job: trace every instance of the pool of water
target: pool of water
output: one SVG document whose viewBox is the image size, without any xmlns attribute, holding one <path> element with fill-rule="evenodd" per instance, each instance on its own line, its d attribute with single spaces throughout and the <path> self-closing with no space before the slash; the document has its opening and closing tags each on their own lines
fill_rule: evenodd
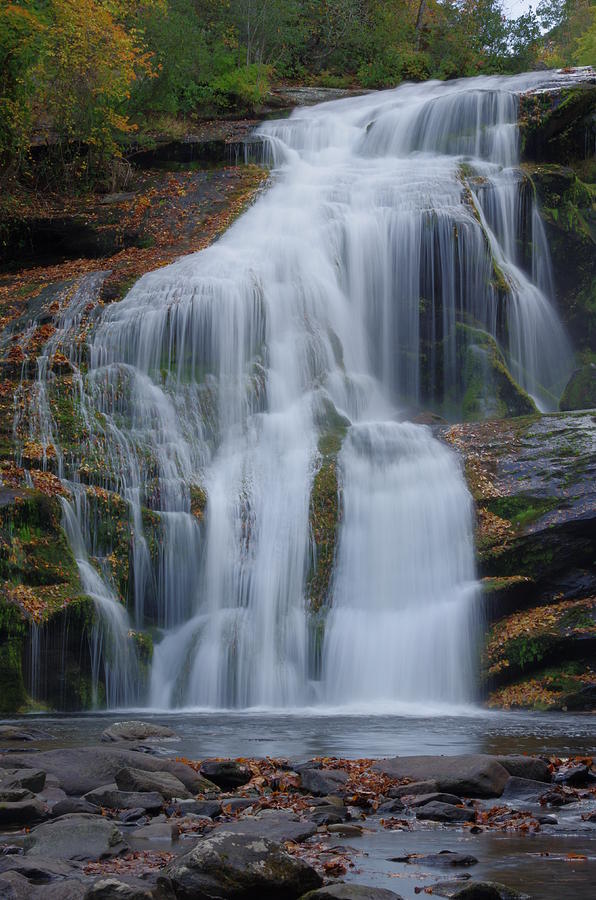
<svg viewBox="0 0 596 900">
<path fill-rule="evenodd" d="M 179 735 L 179 740 L 165 746 L 174 754 L 194 758 L 217 756 L 288 757 L 296 761 L 322 755 L 352 758 L 423 754 L 510 753 L 555 754 L 561 756 L 596 753 L 596 718 L 590 714 L 506 712 L 499 711 L 470 710 L 449 715 L 384 715 L 371 713 L 345 714 L 312 710 L 290 713 L 220 711 L 216 712 L 184 711 L 161 713 L 144 710 L 127 710 L 118 712 L 64 715 L 31 715 L 9 721 L 22 723 L 23 727 L 35 725 L 52 734 L 55 740 L 43 745 L 49 747 L 58 743 L 65 746 L 83 745 L 99 741 L 102 731 L 115 721 L 136 718 L 168 725 Z"/>
</svg>

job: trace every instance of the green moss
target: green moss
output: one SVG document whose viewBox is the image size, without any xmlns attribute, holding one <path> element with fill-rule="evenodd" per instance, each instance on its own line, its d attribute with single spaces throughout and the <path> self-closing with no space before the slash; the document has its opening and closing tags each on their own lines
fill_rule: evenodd
<svg viewBox="0 0 596 900">
<path fill-rule="evenodd" d="M 207 494 L 203 487 L 196 483 L 190 485 L 191 512 L 198 521 L 203 521 L 207 504 Z"/>
<path fill-rule="evenodd" d="M 596 408 L 596 365 L 593 363 L 587 363 L 575 372 L 573 374 L 565 389 L 561 398 L 559 406 L 562 411 L 589 409 Z"/>
<path fill-rule="evenodd" d="M 0 714 L 11 714 L 16 712 L 25 704 L 27 697 L 23 678 L 22 661 L 26 625 L 20 612 L 16 606 L 6 601 L 0 593 Z"/>
<path fill-rule="evenodd" d="M 311 612 L 318 613 L 326 602 L 334 563 L 339 513 L 339 487 L 336 460 L 345 431 L 345 427 L 327 433 L 321 437 L 319 445 L 322 458 L 320 467 L 314 476 L 310 502 L 310 525 L 314 546 L 314 556 L 307 582 L 307 591 Z"/>
<path fill-rule="evenodd" d="M 496 498 L 486 501 L 485 506 L 489 511 L 503 519 L 508 520 L 516 529 L 521 530 L 526 526 L 538 520 L 546 513 L 560 505 L 560 501 L 556 498 L 540 498 L 527 494 L 517 494 L 515 495 Z"/>
</svg>

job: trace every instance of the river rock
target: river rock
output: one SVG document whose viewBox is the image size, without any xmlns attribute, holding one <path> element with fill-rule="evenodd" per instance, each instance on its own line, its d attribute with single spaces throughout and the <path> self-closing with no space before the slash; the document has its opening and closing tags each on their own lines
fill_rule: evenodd
<svg viewBox="0 0 596 900">
<path fill-rule="evenodd" d="M 205 760 L 200 767 L 200 774 L 223 790 L 228 790 L 230 791 L 242 786 L 250 781 L 252 777 L 252 772 L 249 767 L 234 760 Z"/>
<path fill-rule="evenodd" d="M 530 900 L 529 895 L 520 893 L 502 884 L 493 882 L 470 881 L 463 883 L 459 881 L 446 881 L 429 887 L 433 895 L 460 900 Z"/>
<path fill-rule="evenodd" d="M 562 784 L 574 787 L 580 787 L 589 783 L 593 780 L 590 769 L 586 764 L 581 765 L 573 766 L 559 770 L 552 779 L 554 784 Z"/>
<path fill-rule="evenodd" d="M 310 821 L 318 826 L 324 825 L 328 826 L 342 823 L 349 818 L 349 811 L 344 807 L 340 807 L 334 804 L 324 804 L 326 805 L 316 807 L 315 809 L 306 813 L 307 817 Z"/>
<path fill-rule="evenodd" d="M 401 798 L 405 796 L 414 796 L 427 793 L 435 793 L 438 789 L 438 785 L 436 781 L 432 780 L 427 780 L 423 781 L 411 782 L 407 784 L 392 786 L 386 793 L 387 797 L 392 799 Z"/>
<path fill-rule="evenodd" d="M 403 801 L 397 797 L 393 799 L 390 799 L 380 804 L 377 810 L 378 814 L 385 814 L 397 812 L 402 812 L 406 807 Z"/>
<path fill-rule="evenodd" d="M 115 723 L 103 731 L 101 738 L 101 742 L 144 741 L 153 741 L 163 739 L 172 740 L 178 737 L 174 731 L 168 727 L 152 723 L 148 723 L 140 721 L 128 721 Z"/>
<path fill-rule="evenodd" d="M 29 881 L 21 875 L 16 872 L 7 872 L 0 875 L 0 897 L 3 900 L 30 900 L 32 893 L 32 887 Z"/>
<path fill-rule="evenodd" d="M 281 842 L 287 841 L 302 842 L 316 833 L 316 825 L 311 821 L 301 821 L 297 815 L 289 810 L 280 810 L 264 810 L 256 816 L 246 816 L 233 822 L 227 822 L 219 826 L 217 830 L 228 833 L 240 833 L 257 837 L 262 837 L 272 841 Z"/>
<path fill-rule="evenodd" d="M 179 837 L 179 830 L 177 825 L 166 822 L 155 822 L 137 828 L 132 832 L 131 836 L 137 839 L 159 841 L 165 844 L 177 841 Z"/>
<path fill-rule="evenodd" d="M 53 739 L 51 734 L 37 729 L 25 729 L 19 726 L 7 725 L 0 725 L 0 742 L 16 742 L 23 743 L 35 741 L 49 740 Z"/>
<path fill-rule="evenodd" d="M 438 802 L 453 805 L 458 805 L 462 803 L 461 798 L 453 794 L 434 792 L 434 793 L 418 795 L 407 802 L 407 806 L 411 808 L 415 808 L 423 806 L 431 802 Z"/>
<path fill-rule="evenodd" d="M 439 791 L 472 797 L 495 797 L 501 795 L 510 774 L 494 757 L 485 755 L 463 755 L 450 757 L 436 756 L 416 756 L 391 758 L 377 761 L 373 766 L 375 770 L 396 778 L 411 778 L 415 781 L 431 779 L 436 782 Z"/>
<path fill-rule="evenodd" d="M 279 845 L 265 838 L 256 838 L 252 835 L 217 831 L 203 838 L 187 853 L 172 861 L 158 878 L 158 885 L 172 889 L 176 897 L 195 900 L 249 900 L 253 898 L 274 898 L 278 900 L 294 900 L 304 893 L 321 885 L 322 880 L 315 870 L 304 862 L 289 855 Z"/>
<path fill-rule="evenodd" d="M 221 812 L 227 814 L 244 810 L 249 808 L 257 802 L 259 798 L 255 797 L 250 798 L 246 797 L 229 797 L 221 799 Z"/>
<path fill-rule="evenodd" d="M 339 823 L 335 824 L 330 824 L 327 829 L 329 833 L 352 837 L 358 837 L 362 836 L 362 827 L 356 824 L 346 823 Z"/>
<path fill-rule="evenodd" d="M 115 824 L 101 816 L 84 814 L 70 814 L 38 826 L 25 837 L 24 845 L 26 856 L 46 856 L 69 860 L 99 859 L 118 855 L 128 849 L 128 845 L 124 840 L 122 834 Z"/>
<path fill-rule="evenodd" d="M 74 813 L 98 814 L 97 804 L 93 804 L 82 798 L 66 797 L 66 799 L 61 800 L 52 807 L 51 813 L 54 818 Z"/>
<path fill-rule="evenodd" d="M 510 755 L 506 756 L 497 756 L 493 758 L 504 767 L 511 776 L 549 783 L 551 780 L 551 774 L 549 766 L 543 759 L 519 755 Z"/>
<path fill-rule="evenodd" d="M 47 818 L 49 814 L 48 808 L 42 802 L 35 798 L 12 802 L 0 802 L 0 825 L 5 826 L 20 826 L 41 821 Z"/>
<path fill-rule="evenodd" d="M 147 772 L 166 771 L 176 776 L 191 795 L 205 790 L 204 781 L 190 766 L 162 757 L 158 758 L 130 749 L 125 749 L 115 746 L 99 746 L 95 747 L 70 748 L 34 753 L 34 759 L 25 754 L 11 754 L 0 757 L 0 774 L 3 766 L 13 768 L 17 765 L 29 769 L 35 768 L 56 776 L 63 790 L 70 795 L 81 796 L 94 789 L 113 782 L 118 771 L 125 767 L 130 767 Z M 213 784 L 210 789 L 217 791 L 217 787 Z"/>
<path fill-rule="evenodd" d="M 191 794 L 177 777 L 166 771 L 157 771 L 149 772 L 129 767 L 125 767 L 116 773 L 115 780 L 119 791 L 137 793 L 152 793 L 156 792 L 166 799 L 178 798 L 185 799 L 193 798 Z M 133 806 L 141 806 L 141 802 L 134 802 Z M 90 794 L 86 794 L 87 800 Z"/>
<path fill-rule="evenodd" d="M 151 889 L 141 883 L 133 883 L 125 882 L 113 877 L 109 877 L 100 879 L 87 889 L 84 895 L 84 900 L 151 900 L 155 895 Z"/>
<path fill-rule="evenodd" d="M 515 777 L 514 776 L 509 778 L 500 799 L 508 801 L 537 801 L 548 791 L 548 787 L 544 782 L 531 780 L 531 779 Z"/>
<path fill-rule="evenodd" d="M 100 787 L 84 795 L 83 802 L 91 804 L 95 813 L 97 807 L 104 807 L 112 809 L 133 809 L 140 808 L 150 811 L 159 811 L 165 802 L 162 794 L 155 791 L 139 791 L 119 790 L 116 784 Z M 182 785 L 181 790 L 185 791 Z"/>
<path fill-rule="evenodd" d="M 4 769 L 0 768 L 0 790 L 9 790 L 15 788 L 28 790 L 35 794 L 43 790 L 46 779 L 46 773 L 38 769 L 31 768 L 17 769 Z"/>
<path fill-rule="evenodd" d="M 345 771 L 338 769 L 331 769 L 309 767 L 299 767 L 297 770 L 300 776 L 301 782 L 301 790 L 305 793 L 315 796 L 324 796 L 335 793 L 339 789 L 345 786 L 348 779 L 348 775 Z"/>
<path fill-rule="evenodd" d="M 216 800 L 201 800 L 187 799 L 185 800 L 177 800 L 174 805 L 174 808 L 178 809 L 182 815 L 190 814 L 212 818 L 220 814 L 222 810 L 222 803 Z"/>
<path fill-rule="evenodd" d="M 416 818 L 422 821 L 426 820 L 452 824 L 451 823 L 471 822 L 475 821 L 475 814 L 474 810 L 457 807 L 453 805 L 434 801 L 426 804 L 416 812 Z"/>
<path fill-rule="evenodd" d="M 317 890 L 311 891 L 301 897 L 300 900 L 402 900 L 401 896 L 392 891 L 387 889 L 358 884 L 336 883 L 337 884 L 328 885 Z"/>
<path fill-rule="evenodd" d="M 84 900 L 87 888 L 86 884 L 78 878 L 71 878 L 71 879 L 54 882 L 48 885 L 39 886 L 31 896 L 35 900 L 67 900 Z"/>
<path fill-rule="evenodd" d="M 4 790 L 0 789 L 0 803 L 13 803 L 32 799 L 35 795 L 30 791 L 23 788 L 15 788 Z"/>
<path fill-rule="evenodd" d="M 46 884 L 56 880 L 62 880 L 69 877 L 78 872 L 78 866 L 67 862 L 63 859 L 57 859 L 40 856 L 11 855 L 6 857 L 0 857 L 0 872 L 13 871 L 37 884 Z"/>
<path fill-rule="evenodd" d="M 390 861 L 425 866 L 452 867 L 468 867 L 477 864 L 478 860 L 474 857 L 470 855 L 462 854 L 448 850 L 443 850 L 438 853 L 432 854 L 424 854 L 410 853 L 403 857 L 392 857 Z"/>
</svg>

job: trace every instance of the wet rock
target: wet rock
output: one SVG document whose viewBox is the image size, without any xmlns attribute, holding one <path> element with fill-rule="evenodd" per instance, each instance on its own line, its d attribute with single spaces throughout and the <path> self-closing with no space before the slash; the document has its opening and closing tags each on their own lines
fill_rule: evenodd
<svg viewBox="0 0 596 900">
<path fill-rule="evenodd" d="M 335 824 L 329 824 L 327 831 L 332 834 L 337 834 L 348 837 L 360 837 L 362 834 L 362 827 L 356 824 L 342 823 Z"/>
<path fill-rule="evenodd" d="M 223 798 L 221 804 L 217 804 L 217 806 L 221 806 L 221 812 L 225 814 L 241 811 L 249 808 L 255 804 L 258 800 L 258 797 L 249 798 L 243 797 L 234 797 L 232 798 Z"/>
<path fill-rule="evenodd" d="M 179 762 L 161 757 L 157 759 L 151 756 L 128 749 L 113 746 L 97 747 L 70 748 L 34 753 L 34 760 L 24 754 L 11 754 L 0 758 L 0 775 L 3 767 L 23 766 L 29 769 L 35 768 L 56 776 L 63 790 L 70 795 L 81 796 L 94 789 L 113 782 L 117 772 L 126 766 L 148 772 L 163 771 L 174 774 L 192 795 L 204 791 L 204 781 L 191 767 Z M 212 784 L 211 789 L 217 791 L 216 787 Z"/>
<path fill-rule="evenodd" d="M 264 810 L 257 816 L 246 816 L 232 823 L 227 822 L 218 827 L 217 831 L 229 833 L 240 833 L 257 837 L 263 837 L 273 841 L 282 842 L 286 841 L 301 842 L 316 833 L 316 825 L 311 821 L 301 821 L 297 815 L 290 811 L 283 810 Z"/>
<path fill-rule="evenodd" d="M 0 872 L 13 871 L 37 884 L 44 884 L 70 877 L 78 871 L 78 867 L 69 863 L 62 859 L 56 859 L 40 856 L 12 856 L 0 858 Z"/>
<path fill-rule="evenodd" d="M 425 855 L 423 854 L 410 853 L 403 857 L 393 857 L 390 861 L 424 866 L 453 867 L 468 867 L 477 864 L 478 860 L 474 857 L 470 855 L 462 854 L 448 850 L 443 850 L 438 853 Z"/>
<path fill-rule="evenodd" d="M 460 880 L 450 882 L 442 882 L 436 885 L 432 885 L 430 891 L 433 895 L 461 900 L 530 900 L 530 896 L 518 892 L 499 883 L 491 882 L 469 881 L 463 884 Z"/>
<path fill-rule="evenodd" d="M 0 802 L 0 825 L 7 826 L 20 826 L 41 821 L 47 818 L 49 814 L 48 808 L 40 801 L 35 798 L 12 802 Z"/>
<path fill-rule="evenodd" d="M 505 768 L 510 775 L 514 777 L 523 778 L 541 782 L 551 783 L 551 774 L 549 766 L 544 760 L 539 758 L 520 755 L 510 755 L 508 756 L 499 756 L 495 757 L 496 761 Z"/>
<path fill-rule="evenodd" d="M 30 883 L 27 879 L 15 872 L 7 872 L 0 875 L 0 897 L 3 900 L 30 900 L 32 893 L 32 888 Z"/>
<path fill-rule="evenodd" d="M 485 755 L 464 755 L 452 757 L 426 756 L 398 757 L 390 759 L 380 760 L 372 766 L 375 770 L 396 778 L 411 778 L 415 781 L 431 779 L 436 782 L 439 791 L 472 797 L 491 797 L 500 796 L 509 777 L 508 771 L 493 757 Z"/>
<path fill-rule="evenodd" d="M 151 889 L 140 883 L 131 883 L 125 882 L 113 877 L 99 879 L 88 889 L 84 895 L 84 900 L 150 900 L 154 895 Z"/>
<path fill-rule="evenodd" d="M 426 781 L 409 782 L 411 783 L 391 787 L 387 792 L 388 798 L 400 798 L 406 796 L 413 796 L 421 794 L 437 792 L 438 788 L 437 782 L 433 780 L 424 780 Z"/>
<path fill-rule="evenodd" d="M 559 405 L 561 411 L 592 409 L 596 406 L 596 365 L 593 363 L 588 363 L 574 371 L 562 394 Z"/>
<path fill-rule="evenodd" d="M 178 798 L 185 799 L 190 799 L 192 795 L 177 777 L 166 771 L 155 771 L 149 772 L 127 767 L 118 771 L 114 777 L 119 790 L 123 792 L 146 793 L 156 792 L 166 799 Z M 143 803 L 135 801 L 133 806 L 139 806 Z"/>
<path fill-rule="evenodd" d="M 533 816 L 540 825 L 558 825 L 558 820 L 555 815 L 547 814 L 538 814 Z"/>
<path fill-rule="evenodd" d="M 533 780 L 525 778 L 511 777 L 506 784 L 500 799 L 511 801 L 509 800 L 532 801 L 539 801 L 540 797 L 548 791 L 548 786 L 543 782 Z"/>
<path fill-rule="evenodd" d="M 9 790 L 15 788 L 28 790 L 35 794 L 43 790 L 46 779 L 46 773 L 38 769 L 29 768 L 21 769 L 0 769 L 0 790 Z"/>
<path fill-rule="evenodd" d="M 183 814 L 189 813 L 201 816 L 212 818 L 220 814 L 222 809 L 222 803 L 216 800 L 198 800 L 189 799 L 185 800 L 177 800 L 173 806 Z"/>
<path fill-rule="evenodd" d="M 242 786 L 250 781 L 252 777 L 252 773 L 249 767 L 234 760 L 205 760 L 200 767 L 200 774 L 221 789 L 230 791 Z"/>
<path fill-rule="evenodd" d="M 175 739 L 179 736 L 170 728 L 153 723 L 148 723 L 140 721 L 128 721 L 126 722 L 118 722 L 103 731 L 101 738 L 102 742 L 141 741 L 151 741 L 163 739 Z"/>
<path fill-rule="evenodd" d="M 308 767 L 301 767 L 297 769 L 300 776 L 301 782 L 301 790 L 306 793 L 316 796 L 324 796 L 335 793 L 345 785 L 348 779 L 348 775 L 345 771 L 337 769 L 328 769 Z"/>
<path fill-rule="evenodd" d="M 433 821 L 451 824 L 475 821 L 475 814 L 474 810 L 456 807 L 450 804 L 441 803 L 436 801 L 428 803 L 416 811 L 416 818 L 423 821 Z"/>
<path fill-rule="evenodd" d="M 94 807 L 104 807 L 114 809 L 129 809 L 140 808 L 151 811 L 159 811 L 165 802 L 163 796 L 155 790 L 149 791 L 119 790 L 116 785 L 108 785 L 86 793 L 83 799 Z M 183 785 L 179 789 L 184 790 Z"/>
<path fill-rule="evenodd" d="M 380 814 L 384 814 L 397 812 L 401 812 L 407 807 L 402 800 L 398 798 L 394 798 L 386 801 L 379 805 L 377 812 Z"/>
<path fill-rule="evenodd" d="M 172 889 L 177 898 L 192 898 L 196 900 L 245 900 L 258 897 L 269 897 L 278 900 L 294 900 L 306 892 L 321 885 L 322 880 L 313 868 L 288 854 L 277 844 L 265 838 L 256 838 L 252 835 L 219 831 L 199 840 L 192 850 L 172 861 L 158 878 L 158 885 Z"/>
<path fill-rule="evenodd" d="M 146 810 L 142 808 L 132 808 L 134 809 L 125 810 L 120 813 L 118 817 L 118 820 L 123 823 L 137 823 L 138 825 L 145 824 L 149 821 L 148 817 L 146 814 Z"/>
<path fill-rule="evenodd" d="M 19 726 L 5 725 L 0 725 L 0 743 L 5 742 L 16 742 L 23 743 L 35 741 L 49 740 L 53 739 L 51 734 L 37 729 L 25 729 Z"/>
<path fill-rule="evenodd" d="M 26 856 L 46 856 L 69 860 L 99 859 L 118 855 L 128 849 L 128 845 L 124 840 L 121 832 L 114 823 L 100 816 L 83 814 L 70 814 L 38 826 L 25 837 L 24 845 Z"/>
<path fill-rule="evenodd" d="M 589 783 L 592 779 L 590 769 L 587 765 L 581 765 L 569 767 L 558 771 L 553 778 L 553 783 L 566 785 L 574 787 L 580 787 Z"/>
<path fill-rule="evenodd" d="M 44 885 L 37 888 L 31 896 L 36 900 L 70 900 L 84 900 L 86 893 L 87 887 L 85 883 L 78 879 L 69 879 L 56 882 L 49 885 Z"/>
<path fill-rule="evenodd" d="M 431 802 L 438 802 L 451 805 L 458 805 L 462 803 L 461 798 L 453 794 L 437 792 L 433 793 L 420 795 L 407 802 L 407 806 L 411 808 L 417 808 L 425 805 Z"/>
<path fill-rule="evenodd" d="M 312 811 L 307 813 L 307 818 L 312 822 L 318 826 L 327 825 L 327 826 L 334 825 L 344 822 L 349 816 L 348 810 L 344 807 L 340 807 L 333 804 L 326 804 L 317 807 Z"/>
<path fill-rule="evenodd" d="M 167 822 L 161 823 L 157 822 L 142 826 L 134 830 L 131 836 L 137 839 L 149 840 L 154 841 L 159 841 L 163 843 L 170 843 L 178 840 L 179 836 L 179 830 L 177 826 Z"/>
<path fill-rule="evenodd" d="M 53 806 L 51 812 L 53 817 L 58 817 L 74 813 L 98 814 L 97 804 L 93 804 L 82 798 L 66 797 L 66 799 L 60 801 Z"/>
<path fill-rule="evenodd" d="M 567 790 L 566 792 L 562 787 L 558 786 L 546 791 L 542 796 L 540 801 L 551 806 L 561 806 L 576 802 L 578 798 L 574 792 Z"/>
<path fill-rule="evenodd" d="M 31 799 L 35 796 L 32 792 L 23 788 L 15 788 L 4 790 L 0 789 L 0 803 L 13 803 Z"/>
<path fill-rule="evenodd" d="M 311 891 L 301 897 L 300 900 L 401 900 L 401 896 L 392 891 L 387 889 L 358 884 L 337 883 L 337 884 L 328 885 L 315 891 Z"/>
</svg>

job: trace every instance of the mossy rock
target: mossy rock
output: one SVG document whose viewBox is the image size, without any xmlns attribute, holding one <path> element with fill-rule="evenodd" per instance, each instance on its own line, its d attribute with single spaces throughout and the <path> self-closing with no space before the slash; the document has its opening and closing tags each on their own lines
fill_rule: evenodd
<svg viewBox="0 0 596 900">
<path fill-rule="evenodd" d="M 563 392 L 559 406 L 562 411 L 589 409 L 596 408 L 596 364 L 592 363 L 588 363 L 573 373 Z"/>
<path fill-rule="evenodd" d="M 593 146 L 596 129 L 596 85 L 588 82 L 584 82 L 561 90 L 526 94 L 520 98 L 519 122 L 520 126 L 523 158 L 529 160 L 565 163 L 574 158 L 584 158 L 586 154 L 586 147 Z"/>
<path fill-rule="evenodd" d="M 337 469 L 337 458 L 346 430 L 345 426 L 341 425 L 325 433 L 319 439 L 320 466 L 314 476 L 310 500 L 310 526 L 314 547 L 313 559 L 307 581 L 307 592 L 311 613 L 318 614 L 326 603 L 334 562 L 340 511 L 340 488 Z"/>
<path fill-rule="evenodd" d="M 15 605 L 7 601 L 0 592 L 0 714 L 12 714 L 18 711 L 25 703 L 27 698 L 23 676 L 22 660 L 24 643 L 27 627 L 20 611 Z"/>
<path fill-rule="evenodd" d="M 567 710 L 590 711 L 596 709 L 596 673 L 593 666 L 593 660 L 580 659 L 571 661 L 566 661 L 538 669 L 529 674 L 491 692 L 487 704 L 493 708 L 533 709 L 539 711 Z"/>
</svg>

